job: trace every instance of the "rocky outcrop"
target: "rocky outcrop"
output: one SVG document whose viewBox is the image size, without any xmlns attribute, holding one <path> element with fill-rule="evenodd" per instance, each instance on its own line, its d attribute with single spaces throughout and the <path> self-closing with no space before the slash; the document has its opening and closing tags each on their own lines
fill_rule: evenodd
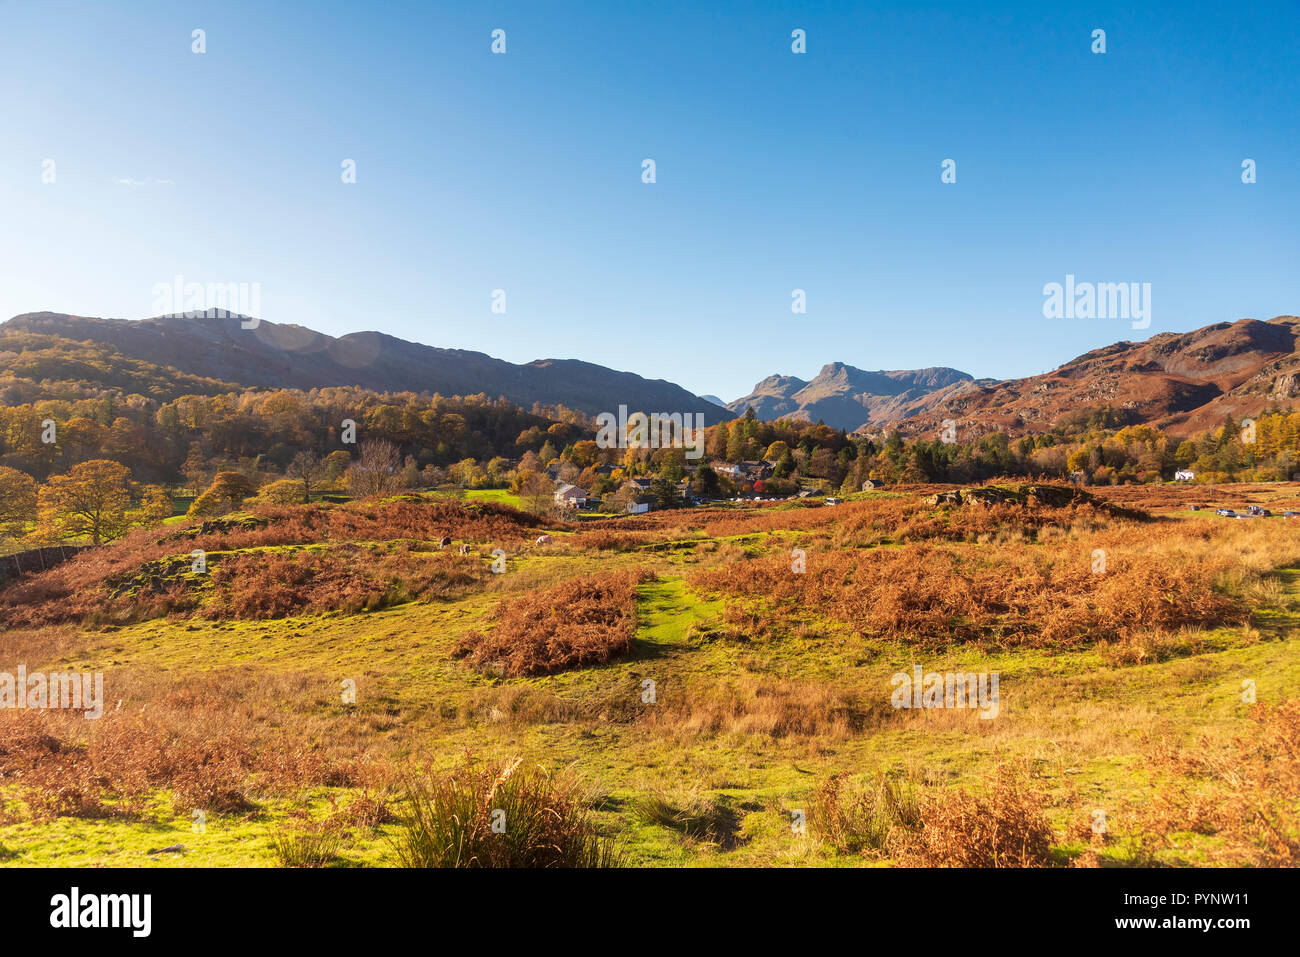
<svg viewBox="0 0 1300 957">
<path fill-rule="evenodd" d="M 943 492 L 927 497 L 926 502 L 931 505 L 982 505 L 1007 504 L 1033 506 L 1064 507 L 1077 503 L 1097 501 L 1088 492 L 1074 487 L 1040 484 L 1020 484 L 1022 485 L 968 487 Z"/>
</svg>

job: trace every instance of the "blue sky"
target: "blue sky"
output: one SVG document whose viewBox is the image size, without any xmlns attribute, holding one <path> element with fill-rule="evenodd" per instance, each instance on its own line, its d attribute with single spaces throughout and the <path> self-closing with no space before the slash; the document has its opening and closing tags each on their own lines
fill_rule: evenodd
<svg viewBox="0 0 1300 957">
<path fill-rule="evenodd" d="M 155 285 L 182 274 L 187 281 L 260 283 L 263 318 L 340 334 L 372 328 L 433 345 L 480 350 L 513 361 L 577 357 L 735 399 L 771 372 L 811 377 L 830 360 L 872 369 L 950 365 L 980 376 L 1034 375 L 1101 344 L 1230 320 L 1300 311 L 1300 3 L 1116 4 L 818 3 L 661 3 L 84 3 L 0 1 L 0 317 L 41 309 L 134 319 L 150 315 Z M 1042 287 L 1069 274 L 1083 281 L 1152 283 L 1152 325 L 1139 332 L 1122 319 L 1044 319 Z M 807 290 L 807 314 L 791 314 L 792 289 Z M 942 160 L 956 160 L 957 183 L 940 183 Z M 494 28 L 506 30 L 506 55 L 489 51 Z M 793 29 L 806 30 L 807 54 L 791 53 Z M 1240 182 L 1244 158 L 1256 160 L 1258 182 Z M 641 182 L 642 159 L 656 160 L 657 183 Z M 341 183 L 342 160 L 356 160 L 357 183 Z M 1090 52 L 1094 28 L 1106 30 L 1107 53 Z M 191 53 L 193 29 L 206 30 L 207 53 Z M 491 293 L 506 290 L 506 315 L 491 313 Z M 44 160 L 55 160 L 55 183 L 41 182 Z"/>
</svg>

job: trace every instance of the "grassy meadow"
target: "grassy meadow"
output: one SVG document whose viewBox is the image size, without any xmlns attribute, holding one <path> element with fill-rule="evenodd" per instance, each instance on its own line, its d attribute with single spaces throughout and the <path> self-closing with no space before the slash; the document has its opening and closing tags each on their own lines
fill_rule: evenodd
<svg viewBox="0 0 1300 957">
<path fill-rule="evenodd" d="M 1300 503 L 1298 484 L 1211 487 L 1002 488 L 1001 501 L 931 504 L 948 486 L 911 486 L 862 494 L 836 507 L 804 502 L 710 507 L 574 523 L 526 514 L 500 495 L 404 495 L 387 501 L 275 508 L 141 532 L 0 591 L 0 670 L 103 672 L 106 706 L 98 721 L 67 711 L 0 710 L 0 866 L 417 866 L 533 863 L 537 846 L 563 848 L 548 864 L 651 866 L 1168 866 L 1296 864 L 1300 852 L 1300 523 L 1279 516 Z M 922 670 L 999 675 L 998 715 L 983 719 L 975 709 L 893 707 L 893 675 Z M 1271 507 L 1274 517 L 1237 521 L 1214 515 L 1213 505 Z M 206 570 L 193 570 L 192 551 L 204 551 Z"/>
</svg>

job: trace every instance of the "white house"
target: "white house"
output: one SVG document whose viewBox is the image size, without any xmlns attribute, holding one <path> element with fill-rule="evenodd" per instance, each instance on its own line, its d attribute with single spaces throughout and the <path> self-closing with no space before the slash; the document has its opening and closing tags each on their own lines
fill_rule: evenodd
<svg viewBox="0 0 1300 957">
<path fill-rule="evenodd" d="M 587 492 L 571 484 L 563 484 L 554 492 L 554 498 L 557 505 L 570 508 L 577 508 L 586 504 L 587 498 Z"/>
<path fill-rule="evenodd" d="M 655 496 L 650 495 L 639 495 L 627 503 L 626 510 L 628 514 L 641 514 L 655 509 L 656 502 Z"/>
<path fill-rule="evenodd" d="M 1175 481 L 1184 482 L 1189 482 L 1194 481 L 1194 472 L 1190 470 L 1177 470 L 1174 475 Z"/>
</svg>

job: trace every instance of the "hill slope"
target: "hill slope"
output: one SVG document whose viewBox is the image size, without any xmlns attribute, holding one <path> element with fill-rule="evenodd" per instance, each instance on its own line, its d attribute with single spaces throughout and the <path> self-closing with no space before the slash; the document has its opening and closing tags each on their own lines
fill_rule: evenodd
<svg viewBox="0 0 1300 957">
<path fill-rule="evenodd" d="M 1157 335 L 1142 343 L 1120 342 L 1085 354 L 1046 374 L 1019 379 L 988 383 L 966 382 L 932 394 L 927 405 L 897 424 L 902 432 L 914 434 L 937 429 L 945 417 L 978 431 L 1000 430 L 1014 433 L 1041 430 L 1074 413 L 1106 406 L 1128 413 L 1129 419 L 1187 435 L 1221 424 L 1227 415 L 1238 419 L 1255 415 L 1268 408 L 1293 406 L 1300 395 L 1300 316 L 1279 316 L 1266 322 L 1250 319 L 1219 323 L 1186 333 Z"/>
<path fill-rule="evenodd" d="M 1187 435 L 1222 424 L 1226 417 L 1251 417 L 1270 407 L 1290 407 L 1300 401 L 1300 316 L 1278 316 L 1266 322 L 1250 319 L 1215 324 L 1188 332 L 1159 334 L 1144 342 L 1120 342 L 1089 352 L 1045 374 L 1012 380 L 976 379 L 951 368 L 868 372 L 839 362 L 826 365 L 812 381 L 774 374 L 758 383 L 750 394 L 726 405 L 739 416 L 750 406 L 761 419 L 794 418 L 818 421 L 851 431 L 877 431 L 894 428 L 912 436 L 937 431 L 945 418 L 978 432 L 1003 431 L 1013 434 L 1045 430 L 1070 416 L 1108 406 L 1133 423 L 1145 423 Z"/>
<path fill-rule="evenodd" d="M 108 345 L 127 358 L 174 368 L 189 375 L 249 386 L 310 389 L 331 386 L 356 386 L 382 392 L 409 391 L 461 395 L 485 393 L 529 408 L 533 403 L 560 404 L 593 414 L 617 410 L 621 403 L 633 410 L 704 413 L 707 425 L 733 417 L 725 410 L 665 380 L 651 380 L 578 360 L 545 359 L 518 365 L 478 352 L 437 348 L 374 332 L 355 333 L 336 338 L 297 325 L 280 325 L 263 320 L 255 329 L 242 329 L 238 318 L 196 318 L 173 316 L 138 320 L 89 318 L 46 312 L 20 315 L 0 325 L 0 332 L 45 334 Z"/>
</svg>

